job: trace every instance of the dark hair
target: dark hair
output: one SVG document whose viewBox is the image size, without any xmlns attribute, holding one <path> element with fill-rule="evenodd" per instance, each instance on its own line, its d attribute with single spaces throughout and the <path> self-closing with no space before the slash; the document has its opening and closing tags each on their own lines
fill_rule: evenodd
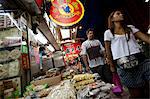
<svg viewBox="0 0 150 99">
<path fill-rule="evenodd" d="M 89 32 L 89 31 L 93 31 L 94 33 L 94 29 L 93 28 L 89 28 L 86 32 L 86 36 Z"/>
<path fill-rule="evenodd" d="M 113 16 L 116 11 L 118 11 L 123 12 L 119 10 L 116 10 L 111 13 L 110 14 L 108 18 L 108 30 L 109 28 L 112 33 L 114 36 L 114 31 L 115 27 L 114 22 L 112 20 Z M 124 20 L 121 22 L 121 23 L 125 31 L 125 33 L 127 33 L 130 40 L 130 32 L 132 31 L 131 28 L 127 27 L 127 25 Z"/>
</svg>

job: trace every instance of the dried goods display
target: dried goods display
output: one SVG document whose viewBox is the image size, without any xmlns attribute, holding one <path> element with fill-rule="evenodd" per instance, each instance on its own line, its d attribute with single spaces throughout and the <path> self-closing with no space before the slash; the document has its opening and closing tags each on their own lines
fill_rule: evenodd
<svg viewBox="0 0 150 99">
<path fill-rule="evenodd" d="M 40 91 L 37 93 L 37 97 L 42 98 L 42 97 L 46 97 L 52 89 L 50 88 L 46 89 L 44 89 Z"/>
<path fill-rule="evenodd" d="M 74 75 L 78 74 L 77 68 L 74 66 L 72 67 L 65 68 L 67 69 L 62 73 L 62 77 L 64 80 L 71 79 L 75 76 Z"/>
<path fill-rule="evenodd" d="M 86 87 L 87 85 L 95 82 L 94 77 L 94 75 L 92 74 L 87 74 L 89 73 L 85 74 L 79 74 L 74 76 L 73 78 L 73 82 L 74 86 L 76 89 L 76 90 L 80 90 Z"/>
<path fill-rule="evenodd" d="M 51 68 L 53 69 L 48 69 L 50 70 L 46 71 L 46 76 L 48 77 L 52 77 L 56 76 L 60 74 L 60 72 L 59 68 Z"/>
<path fill-rule="evenodd" d="M 21 39 L 20 35 L 21 36 L 18 32 L 19 32 L 17 28 L 15 27 L 9 29 L 5 29 L 1 31 L 0 32 L 3 32 L 0 35 L 0 72 L 1 70 L 0 75 L 0 79 L 3 79 L 16 76 L 19 76 L 20 67 L 20 63 L 19 60 L 18 60 L 21 55 Z"/>
<path fill-rule="evenodd" d="M 4 78 L 8 76 L 8 66 L 3 66 L 5 65 L 0 64 L 0 79 Z"/>
<path fill-rule="evenodd" d="M 20 61 L 16 60 L 9 63 L 9 77 L 16 76 L 18 75 L 20 70 L 19 62 Z"/>
<path fill-rule="evenodd" d="M 20 77 L 15 77 L 10 79 L 0 81 L 0 95 L 1 93 L 5 96 L 4 97 L 0 99 L 15 99 L 21 96 L 21 82 Z"/>
<path fill-rule="evenodd" d="M 73 78 L 73 80 L 77 81 L 86 80 L 94 78 L 94 76 L 95 75 L 91 74 L 86 73 L 88 74 L 83 74 L 75 75 Z"/>
<path fill-rule="evenodd" d="M 0 75 L 0 79 L 2 79 L 10 77 L 17 76 L 19 74 L 20 66 L 18 58 L 20 57 L 20 51 L 17 49 L 15 49 L 11 51 L 6 50 L 2 51 L 0 51 L 0 72 L 1 70 Z"/>
<path fill-rule="evenodd" d="M 49 99 L 76 99 L 76 94 L 74 88 L 69 80 L 65 80 L 67 81 L 64 81 L 59 85 L 54 88 L 49 94 L 46 98 Z"/>
<path fill-rule="evenodd" d="M 0 28 L 0 98 L 9 99 L 14 99 L 20 96 L 21 94 L 21 74 L 22 74 L 20 70 L 21 70 L 20 66 L 21 64 L 20 60 L 22 59 L 19 59 L 21 55 L 21 40 L 22 42 L 21 31 L 19 30 L 19 26 L 18 28 L 16 27 L 15 26 L 10 18 L 12 16 L 2 15 L 5 16 L 1 19 L 4 19 L 5 26 L 0 26 L 1 30 Z"/>
<path fill-rule="evenodd" d="M 13 38 L 9 37 L 7 39 L 6 37 L 3 41 L 2 40 L 0 45 L 5 47 L 10 46 L 17 45 L 18 43 L 18 46 L 21 42 L 21 38 L 17 37 L 11 37 Z"/>
<path fill-rule="evenodd" d="M 104 81 L 98 80 L 100 81 L 97 81 L 93 83 L 90 84 L 84 88 L 78 91 L 77 94 L 78 99 L 110 99 L 111 97 L 110 93 L 112 86 L 111 84 L 103 82 Z"/>
<path fill-rule="evenodd" d="M 72 67 L 67 67 L 69 68 L 65 68 L 62 70 L 59 69 L 61 68 L 54 68 L 47 71 L 46 71 L 44 76 L 41 76 L 41 80 L 39 76 L 37 80 L 37 78 L 30 83 L 32 84 L 26 87 L 26 92 L 24 93 L 24 97 L 27 98 L 31 98 L 50 99 L 110 99 L 111 96 L 110 93 L 113 87 L 113 85 L 109 83 L 105 83 L 105 82 L 101 80 L 97 80 L 97 74 L 92 74 L 88 73 L 80 74 L 76 71 L 76 69 Z M 59 77 L 55 74 L 59 73 Z M 53 73 L 52 74 L 52 75 L 49 74 Z M 69 75 L 70 77 L 70 78 L 68 77 Z M 48 75 L 50 76 L 47 76 Z"/>
<path fill-rule="evenodd" d="M 21 54 L 20 50 L 16 49 L 13 50 L 9 53 L 8 58 L 13 59 L 14 60 L 19 58 Z"/>
<path fill-rule="evenodd" d="M 7 50 L 2 50 L 4 51 L 0 51 L 0 63 L 8 60 L 7 56 L 8 56 L 10 52 Z"/>
</svg>

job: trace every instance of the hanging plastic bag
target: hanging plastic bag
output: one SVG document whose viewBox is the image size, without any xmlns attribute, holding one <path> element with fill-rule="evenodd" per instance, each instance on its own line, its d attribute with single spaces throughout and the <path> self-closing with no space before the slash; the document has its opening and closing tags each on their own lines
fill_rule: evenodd
<svg viewBox="0 0 150 99">
<path fill-rule="evenodd" d="M 112 73 L 112 78 L 113 76 L 112 81 L 113 79 L 113 84 L 116 85 L 112 88 L 112 92 L 116 95 L 121 95 L 121 94 L 123 91 L 123 87 L 121 83 L 120 79 L 117 72 L 113 72 L 115 73 Z"/>
</svg>

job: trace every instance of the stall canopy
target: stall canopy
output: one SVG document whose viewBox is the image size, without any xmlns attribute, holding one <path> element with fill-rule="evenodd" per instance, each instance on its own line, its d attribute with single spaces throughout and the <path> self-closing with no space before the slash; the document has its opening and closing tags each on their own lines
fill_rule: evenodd
<svg viewBox="0 0 150 99">
<path fill-rule="evenodd" d="M 5 10 L 5 12 L 9 11 L 13 11 L 17 13 L 14 13 L 19 16 L 21 14 L 22 14 L 23 11 L 27 11 L 28 12 L 32 15 L 36 15 L 41 14 L 41 11 L 37 4 L 35 0 L 0 0 L 0 4 L 4 5 L 2 6 L 4 7 L 0 8 L 0 10 Z"/>
<path fill-rule="evenodd" d="M 38 27 L 46 37 L 47 39 L 52 45 L 54 47 L 56 51 L 61 49 L 60 48 L 58 45 L 58 44 L 55 39 L 47 24 L 44 18 L 40 21 L 40 22 Z"/>
</svg>

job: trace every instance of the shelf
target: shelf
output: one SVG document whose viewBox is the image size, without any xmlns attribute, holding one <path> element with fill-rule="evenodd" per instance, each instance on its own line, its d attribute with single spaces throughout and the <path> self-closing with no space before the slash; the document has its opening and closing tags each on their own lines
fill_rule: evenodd
<svg viewBox="0 0 150 99">
<path fill-rule="evenodd" d="M 6 46 L 0 46 L 0 51 L 3 50 L 9 49 L 9 48 L 13 47 L 17 47 L 21 46 L 21 43 L 16 43 L 18 44 L 14 44 Z"/>
<path fill-rule="evenodd" d="M 1 61 L 0 60 L 0 64 L 8 63 L 16 60 L 12 59 L 7 59 L 9 60 Z"/>
<path fill-rule="evenodd" d="M 13 79 L 11 78 L 22 77 L 20 75 L 16 75 L 18 76 L 8 77 L 0 79 L 0 81 L 4 80 Z"/>
<path fill-rule="evenodd" d="M 2 48 L 10 47 L 14 47 L 19 46 L 22 44 L 20 43 L 15 43 L 17 44 L 13 44 L 6 46 L 0 46 L 0 50 Z"/>
</svg>

